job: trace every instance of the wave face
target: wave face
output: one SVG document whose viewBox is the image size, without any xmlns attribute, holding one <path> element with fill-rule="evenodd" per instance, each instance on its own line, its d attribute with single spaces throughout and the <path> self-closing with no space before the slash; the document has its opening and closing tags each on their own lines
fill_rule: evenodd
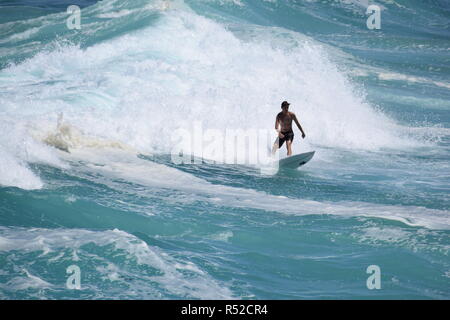
<svg viewBox="0 0 450 320">
<path fill-rule="evenodd" d="M 449 195 L 450 115 L 449 7 L 446 1 L 380 0 L 381 30 L 369 30 L 366 25 L 368 0 L 319 1 L 267 0 L 138 0 L 70 1 L 81 8 L 81 30 L 67 29 L 66 1 L 20 1 L 2 1 L 0 16 L 0 258 L 8 263 L 0 268 L 1 299 L 43 298 L 202 299 L 252 298 L 263 299 L 334 298 L 448 298 Z M 315 158 L 300 170 L 268 176 L 253 167 L 210 164 L 176 166 L 169 157 L 179 143 L 171 138 L 179 128 L 192 128 L 200 123 L 203 129 L 223 133 L 231 129 L 271 129 L 282 100 L 289 101 L 307 135 L 304 141 L 295 130 L 294 153 L 316 150 Z M 65 269 L 73 263 L 93 276 L 80 292 L 66 289 Z M 365 289 L 365 270 L 371 263 L 387 269 L 381 292 Z M 410 270 L 423 270 L 423 279 Z"/>
</svg>

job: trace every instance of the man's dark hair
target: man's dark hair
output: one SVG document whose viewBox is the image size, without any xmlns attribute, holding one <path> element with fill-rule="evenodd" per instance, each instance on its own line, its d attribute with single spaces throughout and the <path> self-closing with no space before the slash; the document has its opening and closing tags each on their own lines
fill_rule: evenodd
<svg viewBox="0 0 450 320">
<path fill-rule="evenodd" d="M 286 102 L 288 101 L 283 101 L 281 105 L 282 109 L 284 107 L 289 107 L 290 103 Z"/>
</svg>

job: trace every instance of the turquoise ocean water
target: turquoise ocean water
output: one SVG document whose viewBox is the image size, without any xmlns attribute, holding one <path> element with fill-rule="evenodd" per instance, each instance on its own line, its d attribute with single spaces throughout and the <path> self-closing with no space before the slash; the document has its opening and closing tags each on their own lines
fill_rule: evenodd
<svg viewBox="0 0 450 320">
<path fill-rule="evenodd" d="M 0 299 L 420 299 L 450 299 L 450 163 L 450 3 L 444 0 L 306 0 L 191 0 L 177 1 L 137 0 L 70 1 L 7 0 L 0 3 Z M 313 160 L 299 169 L 265 174 L 255 166 L 210 164 L 176 165 L 171 159 L 172 135 L 180 126 L 201 123 L 204 129 L 212 128 L 222 132 L 230 128 L 272 128 L 282 100 L 289 100 L 307 135 L 303 141 L 295 128 L 294 153 L 316 150 Z M 381 7 L 381 30 L 368 30 L 366 9 L 371 3 Z M 66 25 L 70 3 L 81 7 L 81 29 L 69 30 Z M 368 266 L 377 265 L 381 272 L 381 289 L 367 289 Z M 66 284 L 70 265 L 79 266 L 81 290 L 69 289 Z"/>
</svg>

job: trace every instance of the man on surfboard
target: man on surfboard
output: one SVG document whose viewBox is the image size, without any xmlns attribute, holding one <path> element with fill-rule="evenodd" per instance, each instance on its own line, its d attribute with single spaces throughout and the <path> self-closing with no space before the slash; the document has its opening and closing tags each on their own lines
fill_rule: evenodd
<svg viewBox="0 0 450 320">
<path fill-rule="evenodd" d="M 272 151 L 273 155 L 286 141 L 287 153 L 288 156 L 292 155 L 291 145 L 294 137 L 294 133 L 292 129 L 292 121 L 294 121 L 299 129 L 302 133 L 302 138 L 305 138 L 305 134 L 300 124 L 297 119 L 296 115 L 292 112 L 288 111 L 290 103 L 283 101 L 281 105 L 282 112 L 278 113 L 275 123 L 275 128 L 278 132 L 278 137 L 273 146 Z"/>
</svg>

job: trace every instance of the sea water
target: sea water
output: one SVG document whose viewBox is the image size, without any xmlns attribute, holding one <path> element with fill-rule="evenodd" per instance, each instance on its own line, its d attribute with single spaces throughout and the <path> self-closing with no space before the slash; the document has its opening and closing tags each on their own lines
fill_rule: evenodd
<svg viewBox="0 0 450 320">
<path fill-rule="evenodd" d="M 449 23 L 450 7 L 447 1 L 379 0 L 381 29 L 368 29 L 366 9 L 372 2 L 362 0 L 308 1 L 280 0 L 197 0 L 7 1 L 0 3 L 0 299 L 450 299 L 450 185 L 450 36 Z M 230 129 L 272 129 L 282 101 L 288 99 L 306 134 L 304 141 L 295 126 L 294 153 L 316 151 L 314 158 L 302 168 L 266 174 L 257 166 L 210 163 L 174 164 L 174 131 L 196 123 L 220 133 Z M 67 6 L 75 4 L 81 9 L 79 28 L 69 29 Z M 370 285 L 373 276 L 378 276 L 378 286 Z M 74 275 L 79 287 L 70 285 Z"/>
</svg>

